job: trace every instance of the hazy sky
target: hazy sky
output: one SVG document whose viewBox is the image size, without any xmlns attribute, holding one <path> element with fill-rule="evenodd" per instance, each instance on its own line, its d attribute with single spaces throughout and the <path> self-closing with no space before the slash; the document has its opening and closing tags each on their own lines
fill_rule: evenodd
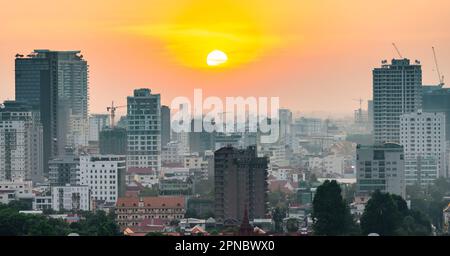
<svg viewBox="0 0 450 256">
<path fill-rule="evenodd" d="M 192 97 L 194 88 L 202 88 L 206 96 L 280 96 L 281 106 L 304 112 L 321 111 L 336 113 L 351 113 L 358 105 L 357 98 L 367 99 L 371 97 L 371 71 L 383 59 L 390 59 L 397 56 L 391 44 L 395 41 L 405 57 L 422 60 L 425 84 L 437 83 L 431 47 L 436 46 L 441 72 L 450 77 L 450 0 L 406 1 L 380 0 L 376 1 L 340 0 L 305 1 L 301 0 L 179 0 L 175 1 L 135 0 L 58 0 L 28 0 L 12 1 L 0 0 L 0 100 L 14 99 L 14 54 L 19 53 L 27 54 L 34 49 L 80 50 L 90 64 L 90 109 L 92 113 L 103 113 L 112 100 L 121 105 L 126 103 L 126 96 L 131 95 L 134 88 L 147 87 L 162 95 L 162 103 L 169 104 L 173 97 L 182 96 Z M 206 65 L 206 54 L 216 49 L 225 52 L 230 60 L 224 65 L 212 68 Z"/>
</svg>

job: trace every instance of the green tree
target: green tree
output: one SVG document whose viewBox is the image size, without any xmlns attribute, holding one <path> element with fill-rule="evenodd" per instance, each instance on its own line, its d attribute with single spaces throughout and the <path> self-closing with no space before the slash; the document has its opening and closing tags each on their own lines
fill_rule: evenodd
<svg viewBox="0 0 450 256">
<path fill-rule="evenodd" d="M 323 184 L 318 187 L 313 202 L 313 210 L 312 215 L 314 223 L 313 224 L 314 233 L 317 235 L 347 235 L 351 233 L 355 225 L 353 218 L 351 215 L 349 207 L 343 199 L 341 193 L 341 189 L 335 180 L 332 181 L 326 180 Z"/>
<path fill-rule="evenodd" d="M 288 232 L 293 233 L 293 232 L 297 232 L 299 228 L 299 224 L 297 219 L 291 218 L 289 218 L 286 223 L 286 228 Z"/>
<path fill-rule="evenodd" d="M 427 217 L 423 214 L 421 212 L 408 209 L 406 202 L 403 198 L 397 195 L 392 195 L 388 193 L 382 193 L 379 191 L 375 191 L 366 206 L 365 210 L 361 219 L 361 228 L 364 235 L 371 233 L 377 233 L 384 236 L 403 235 L 431 235 L 431 224 Z"/>
<path fill-rule="evenodd" d="M 275 232 L 282 232 L 283 230 L 283 220 L 286 216 L 286 209 L 284 208 L 277 207 L 273 209 L 272 214 L 272 218 L 274 222 L 275 226 Z"/>
</svg>

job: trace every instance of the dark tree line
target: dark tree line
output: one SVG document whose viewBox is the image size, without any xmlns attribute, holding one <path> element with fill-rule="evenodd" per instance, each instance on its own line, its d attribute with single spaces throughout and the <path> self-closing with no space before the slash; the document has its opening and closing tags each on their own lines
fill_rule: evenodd
<svg viewBox="0 0 450 256">
<path fill-rule="evenodd" d="M 94 236 L 109 236 L 120 235 L 119 228 L 115 222 L 114 215 L 99 211 L 94 213 L 88 212 L 84 212 L 80 213 L 82 219 L 78 222 L 72 223 L 70 224 L 60 219 L 51 218 L 45 215 L 28 214 L 20 213 L 18 212 L 22 210 L 29 210 L 29 206 L 19 201 L 11 201 L 8 205 L 0 204 L 0 235 L 5 236 L 65 236 L 71 233 L 78 233 L 79 235 Z"/>
<path fill-rule="evenodd" d="M 376 233 L 383 236 L 406 235 L 432 235 L 432 229 L 431 223 L 428 217 L 420 211 L 413 209 L 409 209 L 406 202 L 402 197 L 395 195 L 378 191 L 373 193 L 365 208 L 364 212 L 360 220 L 360 225 L 357 225 L 351 213 L 347 202 L 343 199 L 341 188 L 337 182 L 328 180 L 318 187 L 313 202 L 313 229 L 315 235 L 329 235 L 333 236 L 346 235 L 367 235 L 371 233 Z"/>
</svg>

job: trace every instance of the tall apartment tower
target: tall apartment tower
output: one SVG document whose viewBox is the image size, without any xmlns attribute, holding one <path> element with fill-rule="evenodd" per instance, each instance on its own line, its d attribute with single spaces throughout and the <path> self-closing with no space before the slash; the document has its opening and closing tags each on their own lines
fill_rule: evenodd
<svg viewBox="0 0 450 256">
<path fill-rule="evenodd" d="M 171 138 L 171 115 L 170 108 L 167 106 L 163 106 L 165 105 L 161 106 L 161 144 L 163 148 L 165 146 L 170 142 Z"/>
<path fill-rule="evenodd" d="M 161 111 L 160 94 L 152 94 L 150 89 L 136 89 L 133 96 L 127 97 L 127 116 L 128 138 L 127 167 L 148 167 L 153 169 L 159 171 L 161 167 Z"/>
<path fill-rule="evenodd" d="M 225 147 L 218 150 L 214 153 L 214 164 L 215 168 L 214 172 L 215 192 L 215 212 L 216 220 L 223 222 L 231 221 L 236 223 L 240 223 L 247 208 L 250 220 L 257 218 L 264 218 L 267 212 L 267 193 L 268 189 L 267 176 L 268 161 L 266 157 L 257 157 L 256 147 L 252 146 L 242 150 L 231 147 Z"/>
<path fill-rule="evenodd" d="M 43 131 L 38 112 L 33 111 L 31 107 L 25 104 L 12 101 L 6 101 L 0 111 L 0 181 L 25 181 L 42 182 L 44 177 L 43 152 Z"/>
<path fill-rule="evenodd" d="M 399 143 L 400 139 L 400 135 L 399 131 L 400 125 L 400 115 L 408 113 L 415 112 L 421 108 L 421 97 L 422 75 L 421 66 L 417 60 L 414 64 L 410 64 L 410 59 L 393 59 L 391 65 L 384 60 L 381 67 L 373 69 L 373 103 L 374 125 L 374 139 L 375 143 L 384 143 L 386 142 Z"/>
<path fill-rule="evenodd" d="M 357 193 L 361 195 L 369 195 L 377 190 L 384 192 L 395 194 L 405 197 L 404 159 L 404 153 L 402 145 L 391 143 L 385 143 L 385 144 L 365 146 L 367 145 L 357 145 L 356 152 L 357 156 L 356 159 Z"/>
<path fill-rule="evenodd" d="M 448 177 L 446 160 L 447 144 L 445 138 L 445 130 L 446 118 L 444 113 L 422 112 L 420 109 L 417 113 L 403 114 L 400 119 L 400 144 L 404 146 L 405 160 L 405 176 L 407 185 L 412 185 L 416 183 L 426 186 L 433 183 L 433 181 L 439 177 Z"/>
<path fill-rule="evenodd" d="M 79 51 L 64 51 L 34 50 L 34 52 L 26 56 L 17 54 L 15 61 L 15 95 L 16 101 L 28 103 L 36 110 L 40 112 L 40 116 L 43 127 L 44 137 L 44 170 L 47 171 L 48 161 L 51 158 L 64 153 L 65 147 L 79 147 L 87 145 L 88 133 L 88 64 Z"/>
</svg>

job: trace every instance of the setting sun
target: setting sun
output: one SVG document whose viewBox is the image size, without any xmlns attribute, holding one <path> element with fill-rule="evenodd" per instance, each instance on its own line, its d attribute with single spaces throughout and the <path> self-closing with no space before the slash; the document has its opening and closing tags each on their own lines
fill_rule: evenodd
<svg viewBox="0 0 450 256">
<path fill-rule="evenodd" d="M 227 62 L 228 60 L 228 59 L 227 55 L 223 52 L 219 50 L 215 50 L 208 54 L 207 59 L 207 65 L 210 66 L 216 66 L 221 65 Z"/>
</svg>

